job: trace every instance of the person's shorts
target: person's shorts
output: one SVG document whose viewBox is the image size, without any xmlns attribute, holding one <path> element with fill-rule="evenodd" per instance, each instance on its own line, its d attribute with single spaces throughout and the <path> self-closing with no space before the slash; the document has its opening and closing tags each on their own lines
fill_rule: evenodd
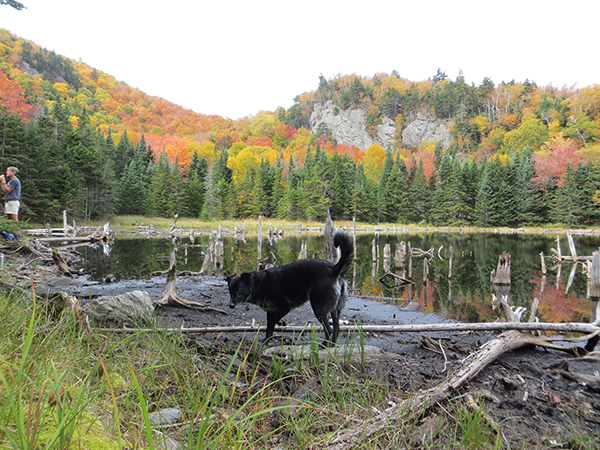
<svg viewBox="0 0 600 450">
<path fill-rule="evenodd" d="M 14 201 L 9 201 L 5 203 L 5 214 L 9 214 L 14 215 L 18 214 L 20 206 L 20 201 L 16 200 L 12 200 Z"/>
</svg>

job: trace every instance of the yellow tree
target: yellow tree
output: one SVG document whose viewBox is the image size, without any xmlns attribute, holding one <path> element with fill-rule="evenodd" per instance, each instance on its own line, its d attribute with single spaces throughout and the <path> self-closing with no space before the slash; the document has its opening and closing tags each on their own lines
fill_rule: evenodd
<svg viewBox="0 0 600 450">
<path fill-rule="evenodd" d="M 227 161 L 227 167 L 233 171 L 233 179 L 235 184 L 239 185 L 244 178 L 246 171 L 252 168 L 258 168 L 261 161 L 261 159 L 253 149 L 252 147 L 245 147 L 234 156 L 230 156 Z"/>
<path fill-rule="evenodd" d="M 385 152 L 381 145 L 377 143 L 373 143 L 366 151 L 363 160 L 364 171 L 366 176 L 376 185 L 378 185 L 382 170 L 385 159 Z"/>
<path fill-rule="evenodd" d="M 517 129 L 507 132 L 504 137 L 504 141 L 501 150 L 506 153 L 515 152 L 521 153 L 528 145 L 533 151 L 539 150 L 543 143 L 549 139 L 549 131 L 545 124 L 540 120 L 536 118 L 522 123 Z"/>
</svg>

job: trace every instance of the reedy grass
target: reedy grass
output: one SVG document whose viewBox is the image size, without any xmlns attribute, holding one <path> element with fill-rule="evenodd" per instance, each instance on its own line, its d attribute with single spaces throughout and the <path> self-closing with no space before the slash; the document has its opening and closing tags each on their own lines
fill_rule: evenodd
<svg viewBox="0 0 600 450">
<path fill-rule="evenodd" d="M 308 336 L 309 346 L 304 359 L 293 360 L 278 356 L 269 361 L 257 355 L 259 335 L 204 347 L 182 333 L 161 331 L 156 326 L 152 331 L 123 336 L 118 333 L 103 335 L 98 330 L 84 328 L 72 309 L 53 319 L 40 301 L 12 295 L 0 296 L 0 405 L 0 449 L 160 449 L 167 436 L 177 429 L 184 448 L 209 449 L 318 448 L 325 445 L 338 430 L 356 426 L 386 408 L 391 397 L 406 398 L 410 393 L 401 392 L 384 377 L 379 377 L 365 358 L 364 336 L 361 330 L 341 336 L 340 346 L 319 353 L 322 332 L 311 332 Z M 356 443 L 356 448 L 503 448 L 502 444 L 477 413 L 459 403 L 451 404 L 445 424 L 427 445 L 414 447 L 411 435 L 421 424 L 393 422 L 379 433 Z M 150 415 L 165 408 L 178 408 L 182 414 L 181 423 L 164 426 L 153 425 Z M 318 396 L 298 401 L 294 413 L 288 411 L 291 394 L 313 379 L 319 387 Z M 588 448 L 585 436 L 572 436 L 581 448 Z M 306 336 L 297 336 L 295 340 L 306 342 Z M 351 347 L 358 349 L 358 355 L 351 353 Z M 55 404 L 49 401 L 51 394 L 56 400 Z"/>
</svg>

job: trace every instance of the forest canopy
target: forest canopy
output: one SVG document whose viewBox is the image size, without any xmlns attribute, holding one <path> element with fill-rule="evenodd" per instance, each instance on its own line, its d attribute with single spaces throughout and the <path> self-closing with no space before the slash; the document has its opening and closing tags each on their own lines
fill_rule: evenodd
<svg viewBox="0 0 600 450">
<path fill-rule="evenodd" d="M 422 223 L 440 225 L 520 226 L 559 223 L 571 226 L 597 223 L 600 203 L 600 85 L 581 88 L 541 86 L 530 80 L 495 83 L 488 77 L 478 86 L 466 83 L 462 73 L 453 81 L 440 69 L 428 80 L 413 81 L 403 78 L 397 71 L 370 76 L 338 75 L 332 79 L 318 78 L 315 90 L 297 95 L 291 108 L 265 111 L 237 120 L 199 114 L 143 92 L 81 62 L 73 61 L 0 29 L 0 155 L 2 167 L 17 165 L 23 185 L 22 214 L 28 220 L 41 223 L 57 220 L 66 208 L 74 218 L 104 218 L 116 214 L 179 215 L 213 220 L 259 216 L 293 220 L 323 220 L 329 210 L 335 220 L 354 218 L 367 222 Z M 310 128 L 310 116 L 316 104 L 331 101 L 337 110 L 361 109 L 366 115 L 366 131 L 373 137 L 385 118 L 395 124 L 394 142 L 385 148 L 376 143 L 364 149 L 336 141 L 328 127 Z M 418 114 L 447 124 L 452 137 L 449 147 L 430 140 L 413 147 L 402 144 L 402 133 Z"/>
</svg>

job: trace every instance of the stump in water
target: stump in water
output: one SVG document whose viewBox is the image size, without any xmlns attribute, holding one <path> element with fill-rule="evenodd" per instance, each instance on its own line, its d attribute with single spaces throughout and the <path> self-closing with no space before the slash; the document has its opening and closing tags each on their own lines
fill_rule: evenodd
<svg viewBox="0 0 600 450">
<path fill-rule="evenodd" d="M 504 251 L 499 258 L 498 264 L 496 269 L 492 270 L 490 277 L 492 295 L 499 299 L 505 297 L 509 298 L 510 294 L 511 280 L 511 255 Z"/>
<path fill-rule="evenodd" d="M 395 264 L 396 268 L 402 268 L 404 267 L 404 263 L 406 256 L 406 243 L 403 241 L 397 244 L 396 243 L 395 260 Z"/>
<path fill-rule="evenodd" d="M 334 226 L 329 210 L 326 221 L 324 236 L 325 244 L 325 259 L 331 262 L 335 263 L 338 259 L 338 254 L 336 249 L 333 243 Z"/>
</svg>

